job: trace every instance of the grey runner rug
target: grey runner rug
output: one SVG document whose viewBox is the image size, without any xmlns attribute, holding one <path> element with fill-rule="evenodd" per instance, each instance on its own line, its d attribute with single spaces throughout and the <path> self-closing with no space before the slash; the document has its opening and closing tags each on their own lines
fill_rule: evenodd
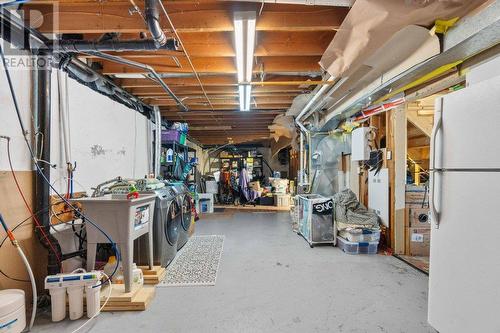
<svg viewBox="0 0 500 333">
<path fill-rule="evenodd" d="M 191 238 L 174 260 L 166 269 L 166 275 L 164 279 L 157 287 L 187 286 L 211 286 L 215 285 L 220 261 L 223 250 L 224 236 L 220 235 L 201 235 L 191 237 Z"/>
</svg>

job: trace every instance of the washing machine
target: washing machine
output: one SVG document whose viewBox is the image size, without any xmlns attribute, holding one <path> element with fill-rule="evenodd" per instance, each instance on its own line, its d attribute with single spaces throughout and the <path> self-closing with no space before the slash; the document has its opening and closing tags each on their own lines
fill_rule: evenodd
<svg viewBox="0 0 500 333">
<path fill-rule="evenodd" d="M 154 264 L 164 267 L 168 266 L 176 256 L 178 247 L 179 235 L 181 229 L 182 211 L 179 202 L 178 192 L 172 187 L 166 186 L 153 192 L 157 195 L 156 199 L 153 223 L 153 252 Z M 134 248 L 134 257 L 137 263 L 143 265 L 147 265 L 147 239 L 143 237 L 137 239 Z"/>
<path fill-rule="evenodd" d="M 177 247 L 179 251 L 187 242 L 189 238 L 189 234 L 188 234 L 191 223 L 192 213 L 191 209 L 193 204 L 191 195 L 188 188 L 184 183 L 180 182 L 167 182 L 166 186 L 173 189 L 177 194 L 177 198 L 178 204 L 181 210 L 181 216 L 178 240 Z"/>
<path fill-rule="evenodd" d="M 179 198 L 179 204 L 181 208 L 182 214 L 181 221 L 181 225 L 179 229 L 178 250 L 182 248 L 187 242 L 189 238 L 189 229 L 191 225 L 192 217 L 192 211 L 193 201 L 190 192 L 186 190 L 187 191 L 181 193 L 178 198 Z"/>
</svg>

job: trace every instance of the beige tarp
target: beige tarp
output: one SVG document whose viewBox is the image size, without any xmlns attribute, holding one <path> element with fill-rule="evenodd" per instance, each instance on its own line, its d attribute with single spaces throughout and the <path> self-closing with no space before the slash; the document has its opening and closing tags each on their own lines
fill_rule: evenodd
<svg viewBox="0 0 500 333">
<path fill-rule="evenodd" d="M 268 126 L 271 132 L 271 137 L 277 142 L 281 136 L 290 139 L 293 137 L 295 130 L 294 118 L 291 116 L 279 115 L 274 118 L 273 124 Z"/>
<path fill-rule="evenodd" d="M 359 67 L 397 32 L 409 25 L 432 26 L 436 19 L 448 20 L 457 17 L 462 17 L 481 5 L 488 2 L 487 0 L 357 0 L 349 12 L 320 61 L 320 65 L 331 75 L 336 78 L 348 76 Z"/>
</svg>

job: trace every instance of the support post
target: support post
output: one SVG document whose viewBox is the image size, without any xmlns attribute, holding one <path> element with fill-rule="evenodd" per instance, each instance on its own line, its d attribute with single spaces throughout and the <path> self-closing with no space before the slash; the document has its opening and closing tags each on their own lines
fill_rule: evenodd
<svg viewBox="0 0 500 333">
<path fill-rule="evenodd" d="M 32 73 L 32 105 L 34 112 L 34 119 L 35 139 L 34 152 L 39 160 L 38 164 L 43 177 L 37 170 L 35 173 L 35 207 L 34 211 L 41 212 L 39 216 L 39 220 L 46 234 L 50 240 L 58 254 L 48 245 L 47 240 L 41 233 L 39 228 L 34 229 L 40 242 L 49 250 L 47 272 L 50 275 L 60 273 L 60 265 L 57 260 L 57 256 L 61 258 L 61 251 L 59 243 L 50 233 L 50 222 L 49 210 L 46 209 L 50 202 L 50 190 L 49 186 L 50 178 L 50 166 L 49 164 L 51 157 L 50 145 L 51 141 L 51 70 L 49 62 L 49 56 L 45 54 L 37 54 L 35 64 L 37 64 Z"/>
</svg>

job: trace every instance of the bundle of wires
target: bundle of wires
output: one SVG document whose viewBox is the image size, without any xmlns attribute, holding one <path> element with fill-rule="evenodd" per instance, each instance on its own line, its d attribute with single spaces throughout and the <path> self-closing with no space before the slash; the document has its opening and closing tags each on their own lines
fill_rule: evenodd
<svg viewBox="0 0 500 333">
<path fill-rule="evenodd" d="M 39 160 L 37 159 L 29 141 L 28 142 L 27 133 L 21 115 L 14 88 L 12 82 L 4 52 L 2 47 L 0 44 L 0 55 L 2 59 L 4 70 L 11 94 L 14 107 L 24 140 L 28 149 L 30 156 L 39 175 L 59 198 L 71 209 L 88 223 L 89 223 L 103 234 L 112 245 L 112 248 L 119 263 L 121 257 L 117 245 L 107 233 L 94 221 L 83 214 L 64 196 L 59 193 L 50 182 L 44 174 L 39 164 Z M 28 209 L 33 217 L 37 226 L 42 230 L 44 229 L 39 222 L 35 215 L 29 207 L 19 186 L 18 188 Z M 113 277 L 118 269 L 118 264 L 117 264 L 112 274 L 104 281 L 93 287 L 99 287 Z M 47 234 L 43 230 L 42 235 L 48 240 L 52 250 L 57 254 L 53 244 L 52 245 Z M 61 259 L 58 255 L 58 261 L 61 262 Z"/>
</svg>

